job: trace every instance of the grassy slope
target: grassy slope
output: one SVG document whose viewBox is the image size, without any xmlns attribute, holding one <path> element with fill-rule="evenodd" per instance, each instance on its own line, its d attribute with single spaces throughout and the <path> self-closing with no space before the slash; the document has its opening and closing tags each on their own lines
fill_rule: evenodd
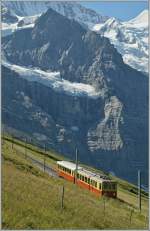
<svg viewBox="0 0 150 231">
<path fill-rule="evenodd" d="M 2 229 L 50 229 L 54 228 L 63 229 L 67 228 L 86 229 L 126 229 L 124 228 L 144 229 L 148 228 L 148 220 L 146 219 L 148 210 L 148 199 L 143 196 L 142 199 L 142 210 L 140 214 L 134 207 L 137 200 L 136 195 L 128 191 L 128 187 L 132 185 L 120 180 L 118 194 L 121 199 L 130 202 L 131 206 L 118 200 L 107 198 L 97 198 L 91 193 L 83 189 L 81 189 L 77 186 L 62 179 L 56 179 L 48 176 L 35 167 L 27 160 L 26 161 L 23 155 L 16 144 L 12 150 L 10 143 L 5 141 L 2 150 L 3 155 L 2 162 Z M 65 187 L 65 195 L 64 202 L 65 208 L 61 210 L 61 190 L 63 184 Z M 54 167 L 55 160 L 47 157 L 47 162 Z M 42 156 L 36 152 L 32 151 L 32 154 L 40 159 Z M 130 224 L 131 209 L 133 211 Z M 105 217 L 104 214 L 104 199 L 105 201 Z M 53 154 L 56 158 L 55 153 L 49 153 L 49 156 Z M 61 159 L 61 155 L 57 157 Z"/>
</svg>

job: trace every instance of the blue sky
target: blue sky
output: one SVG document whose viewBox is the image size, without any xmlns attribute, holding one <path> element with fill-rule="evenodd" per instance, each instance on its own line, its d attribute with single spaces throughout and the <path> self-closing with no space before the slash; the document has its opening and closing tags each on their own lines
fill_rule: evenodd
<svg viewBox="0 0 150 231">
<path fill-rule="evenodd" d="M 103 15 L 112 16 L 122 20 L 128 20 L 135 17 L 142 11 L 145 9 L 148 9 L 148 1 L 142 1 L 142 0 L 139 2 L 140 1 L 134 2 L 136 1 L 114 2 L 104 2 L 98 1 L 94 2 L 81 2 L 79 3 L 85 6 L 85 7 L 90 8 L 102 14 Z"/>
</svg>

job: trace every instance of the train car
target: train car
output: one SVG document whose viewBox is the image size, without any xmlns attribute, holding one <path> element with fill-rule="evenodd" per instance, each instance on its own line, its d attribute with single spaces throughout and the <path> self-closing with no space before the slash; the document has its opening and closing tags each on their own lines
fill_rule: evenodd
<svg viewBox="0 0 150 231">
<path fill-rule="evenodd" d="M 75 177 L 76 165 L 74 163 L 66 161 L 57 161 L 57 166 L 58 174 L 59 176 L 64 178 L 70 181 L 75 182 Z M 78 165 L 78 170 L 80 170 L 83 168 L 79 166 Z"/>
<path fill-rule="evenodd" d="M 92 171 L 87 170 L 80 166 L 77 167 L 77 170 L 76 168 L 76 164 L 73 163 L 68 161 L 57 161 L 58 171 L 58 175 L 61 177 L 65 178 L 65 179 L 75 183 L 84 188 L 94 193 L 99 196 L 105 195 L 111 197 L 116 198 L 117 196 L 117 185 L 116 181 L 111 180 L 110 178 L 104 175 L 91 172 Z"/>
</svg>

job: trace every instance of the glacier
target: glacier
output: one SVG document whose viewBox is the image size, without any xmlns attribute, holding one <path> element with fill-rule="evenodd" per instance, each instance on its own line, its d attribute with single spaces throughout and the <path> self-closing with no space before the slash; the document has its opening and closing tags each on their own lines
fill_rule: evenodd
<svg viewBox="0 0 150 231">
<path fill-rule="evenodd" d="M 91 85 L 82 83 L 72 82 L 69 81 L 61 78 L 60 73 L 61 72 L 58 72 L 44 71 L 38 68 L 32 68 L 16 65 L 10 63 L 5 60 L 6 61 L 2 61 L 2 65 L 14 71 L 19 74 L 19 77 L 21 77 L 29 81 L 34 82 L 38 82 L 48 87 L 49 87 L 58 92 L 63 92 L 66 94 L 77 96 L 86 96 L 94 98 L 96 98 L 102 95 L 102 93 L 96 91 L 94 87 Z"/>
</svg>

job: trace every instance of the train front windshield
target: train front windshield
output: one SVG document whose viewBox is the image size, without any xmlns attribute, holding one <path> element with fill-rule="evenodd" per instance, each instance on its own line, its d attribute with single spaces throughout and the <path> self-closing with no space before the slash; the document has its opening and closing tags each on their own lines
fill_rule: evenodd
<svg viewBox="0 0 150 231">
<path fill-rule="evenodd" d="M 116 190 L 116 183 L 112 182 L 103 182 L 103 190 Z"/>
</svg>

